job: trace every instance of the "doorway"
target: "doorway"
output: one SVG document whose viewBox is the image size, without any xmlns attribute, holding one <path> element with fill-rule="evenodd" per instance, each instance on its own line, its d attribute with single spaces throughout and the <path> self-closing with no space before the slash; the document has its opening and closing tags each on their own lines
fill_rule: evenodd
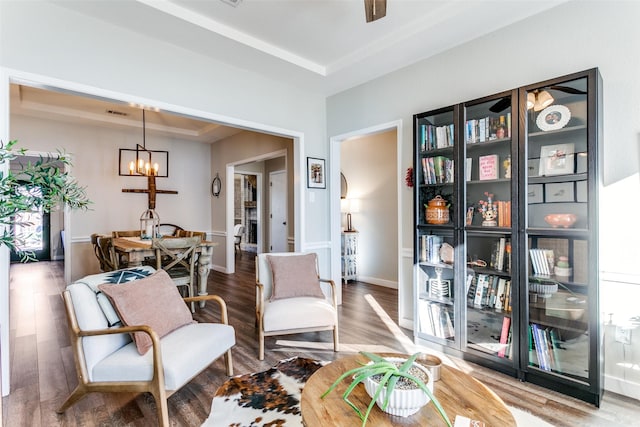
<svg viewBox="0 0 640 427">
<path fill-rule="evenodd" d="M 16 238 L 15 243 L 15 250 L 11 250 L 10 262 L 18 262 L 23 261 L 23 253 L 29 253 L 28 261 L 42 261 L 51 259 L 50 250 L 50 215 L 41 208 L 31 211 L 18 213 L 14 216 L 13 229 L 13 234 Z M 23 185 L 17 189 L 20 192 L 35 198 L 41 197 L 42 193 L 41 189 L 36 187 L 29 189 L 27 185 Z"/>
<path fill-rule="evenodd" d="M 335 136 L 330 138 L 330 183 L 341 183 L 341 171 L 345 177 L 345 184 L 332 186 L 330 197 L 332 255 L 331 260 L 332 278 L 336 281 L 341 280 L 342 275 L 341 244 L 341 231 L 346 225 L 347 212 L 341 212 L 341 186 L 347 189 L 347 198 L 354 199 L 355 205 L 359 207 L 359 212 L 352 211 L 352 225 L 358 232 L 358 280 L 374 284 L 398 289 L 399 323 L 404 327 L 412 327 L 412 288 L 404 283 L 412 283 L 404 277 L 411 274 L 412 270 L 406 268 L 401 234 L 403 218 L 406 221 L 406 209 L 402 209 L 403 198 L 402 137 L 402 121 L 398 120 Z M 353 143 L 355 147 L 351 151 L 354 158 L 352 163 L 342 158 L 341 150 L 344 143 Z M 376 140 L 384 134 L 388 135 L 383 147 L 385 154 L 377 148 L 368 145 L 368 141 Z"/>
<path fill-rule="evenodd" d="M 258 182 L 258 175 L 253 173 L 237 171 L 234 176 L 234 229 L 237 224 L 242 225 L 242 232 L 240 236 L 240 250 L 237 254 L 241 255 L 243 251 L 256 253 L 257 251 L 260 226 L 258 214 L 258 201 L 260 196 Z"/>
<path fill-rule="evenodd" d="M 269 188 L 269 218 L 270 226 L 269 233 L 270 239 L 269 252 L 288 252 L 287 233 L 287 185 L 286 180 L 287 176 L 286 171 L 276 171 L 269 174 L 270 181 Z"/>
</svg>

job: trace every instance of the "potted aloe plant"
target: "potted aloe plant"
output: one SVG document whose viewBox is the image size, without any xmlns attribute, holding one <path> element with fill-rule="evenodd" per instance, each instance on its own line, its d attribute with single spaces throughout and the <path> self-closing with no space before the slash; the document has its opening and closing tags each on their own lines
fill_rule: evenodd
<svg viewBox="0 0 640 427">
<path fill-rule="evenodd" d="M 350 370 L 341 375 L 320 397 L 323 398 L 336 388 L 345 378 L 352 377 L 352 381 L 343 394 L 343 399 L 359 416 L 364 427 L 366 423 L 373 406 L 377 403 L 384 412 L 402 416 L 408 416 L 416 412 L 431 400 L 448 427 L 452 425 L 443 408 L 432 392 L 433 382 L 429 380 L 430 374 L 428 370 L 415 362 L 419 352 L 406 359 L 388 358 L 365 352 L 360 352 L 371 361 L 359 367 Z M 361 381 L 364 385 L 372 399 L 364 415 L 360 409 L 349 400 L 349 395 Z M 403 401 L 405 408 L 390 408 L 391 402 Z M 400 397 L 394 395 L 398 393 L 404 393 L 408 396 Z"/>
<path fill-rule="evenodd" d="M 10 171 L 6 173 L 0 171 L 0 228 L 4 229 L 0 237 L 0 246 L 6 246 L 11 250 L 17 250 L 25 236 L 16 236 L 13 226 L 18 223 L 17 214 L 21 212 L 27 212 L 40 209 L 48 213 L 59 206 L 66 205 L 73 209 L 87 209 L 91 203 L 86 195 L 85 188 L 80 186 L 75 179 L 60 166 L 72 165 L 70 159 L 64 152 L 58 151 L 57 155 L 49 157 L 41 157 L 36 161 L 21 165 L 21 169 L 17 174 Z M 16 139 L 5 144 L 0 141 L 0 164 L 14 160 L 19 155 L 26 155 L 26 148 L 16 148 Z M 21 253 L 23 261 L 33 259 L 33 254 L 27 251 Z M 38 187 L 38 192 L 28 191 Z"/>
</svg>

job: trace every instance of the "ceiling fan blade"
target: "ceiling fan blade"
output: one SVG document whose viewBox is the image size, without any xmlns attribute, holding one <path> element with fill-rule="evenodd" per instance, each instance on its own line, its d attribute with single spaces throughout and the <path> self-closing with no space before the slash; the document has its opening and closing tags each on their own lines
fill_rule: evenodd
<svg viewBox="0 0 640 427">
<path fill-rule="evenodd" d="M 386 16 L 386 0 L 364 0 L 365 8 L 366 22 L 371 22 Z"/>
<path fill-rule="evenodd" d="M 567 86 L 550 86 L 549 89 L 561 91 L 571 94 L 580 94 L 585 95 L 588 93 L 585 91 L 577 89 Z"/>
<path fill-rule="evenodd" d="M 489 108 L 490 111 L 495 113 L 499 113 L 511 106 L 511 98 L 509 97 L 504 97 L 499 100 Z"/>
</svg>

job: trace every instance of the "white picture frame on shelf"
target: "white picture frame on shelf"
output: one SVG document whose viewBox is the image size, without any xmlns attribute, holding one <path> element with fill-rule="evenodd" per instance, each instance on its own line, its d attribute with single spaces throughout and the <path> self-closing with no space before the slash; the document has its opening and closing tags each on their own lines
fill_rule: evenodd
<svg viewBox="0 0 640 427">
<path fill-rule="evenodd" d="M 574 143 L 567 143 L 565 144 L 559 144 L 543 146 L 541 148 L 539 166 L 539 176 L 549 176 L 573 174 L 575 169 L 574 154 Z"/>
<path fill-rule="evenodd" d="M 574 202 L 574 182 L 561 182 L 559 183 L 549 183 L 545 184 L 545 202 L 549 203 L 566 202 Z"/>
<path fill-rule="evenodd" d="M 527 194 L 527 200 L 528 204 L 535 204 L 544 202 L 544 197 L 543 190 L 544 192 L 543 184 L 532 184 L 528 185 Z"/>
</svg>

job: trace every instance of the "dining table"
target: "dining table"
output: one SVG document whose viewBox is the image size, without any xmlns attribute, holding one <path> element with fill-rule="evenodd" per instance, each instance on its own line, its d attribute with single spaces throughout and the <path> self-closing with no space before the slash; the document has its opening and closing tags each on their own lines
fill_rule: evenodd
<svg viewBox="0 0 640 427">
<path fill-rule="evenodd" d="M 152 240 L 138 237 L 119 237 L 112 240 L 112 244 L 117 255 L 125 261 L 129 267 L 141 266 L 143 262 L 149 258 L 155 258 L 155 249 L 152 249 Z M 198 283 L 197 290 L 197 296 L 208 295 L 207 288 L 207 281 L 211 264 L 213 248 L 219 244 L 214 242 L 202 240 L 196 250 L 198 271 L 197 278 Z M 204 307 L 205 301 L 200 301 L 200 308 Z"/>
</svg>

